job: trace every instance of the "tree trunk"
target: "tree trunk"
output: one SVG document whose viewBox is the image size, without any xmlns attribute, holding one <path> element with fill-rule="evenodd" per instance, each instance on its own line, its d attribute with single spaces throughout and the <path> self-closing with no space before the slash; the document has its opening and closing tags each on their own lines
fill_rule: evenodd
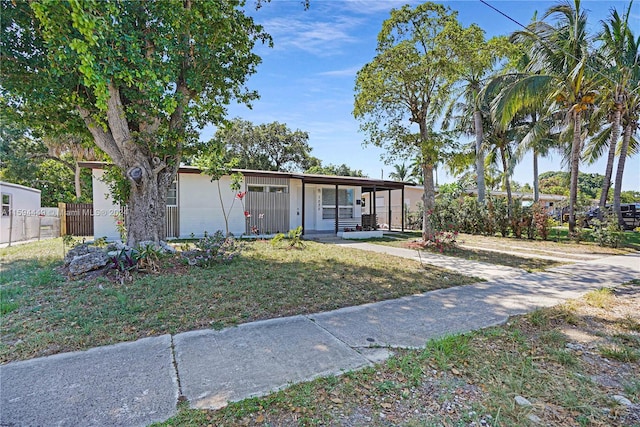
<svg viewBox="0 0 640 427">
<path fill-rule="evenodd" d="M 110 85 L 107 115 L 107 127 L 105 128 L 92 117 L 91 112 L 79 106 L 78 110 L 92 135 L 97 146 L 107 153 L 115 166 L 119 167 L 132 186 L 128 202 L 127 231 L 127 245 L 135 246 L 142 241 L 152 241 L 157 244 L 166 238 L 166 197 L 169 186 L 175 178 L 180 160 L 181 143 L 178 141 L 175 154 L 160 159 L 146 149 L 146 144 L 135 140 L 130 131 L 118 89 Z M 176 129 L 180 126 L 182 110 L 180 103 L 170 120 L 169 128 Z M 136 137 L 154 139 L 156 127 L 143 134 Z"/>
<path fill-rule="evenodd" d="M 538 153 L 536 149 L 534 147 L 533 152 L 533 183 L 534 199 L 534 203 L 537 203 L 539 200 L 539 184 L 538 161 Z"/>
<path fill-rule="evenodd" d="M 431 215 L 435 207 L 435 203 L 434 168 L 436 161 L 430 153 L 429 129 L 427 127 L 425 120 L 418 120 L 420 130 L 421 144 L 421 156 L 422 162 L 421 166 L 423 179 L 423 202 L 424 208 L 422 232 L 422 237 L 425 242 L 434 235 L 434 230 L 431 224 L 429 216 Z"/>
<path fill-rule="evenodd" d="M 602 220 L 605 212 L 608 195 L 611 183 L 611 178 L 613 170 L 613 166 L 615 157 L 615 152 L 617 147 L 617 143 L 620 133 L 620 126 L 622 113 L 620 108 L 617 103 L 612 124 L 612 129 L 609 144 L 609 149 L 604 177 L 599 204 L 599 219 Z"/>
<path fill-rule="evenodd" d="M 128 205 L 128 245 L 133 246 L 142 241 L 150 240 L 157 242 L 165 238 L 165 226 L 164 222 L 165 216 L 165 197 L 162 197 L 157 185 L 153 185 L 151 180 L 145 181 L 141 185 L 137 185 L 132 188 L 131 194 Z"/>
<path fill-rule="evenodd" d="M 477 110 L 474 113 L 474 126 L 476 137 L 476 166 L 477 182 L 478 198 L 479 202 L 484 203 L 485 199 L 485 189 L 484 166 L 484 156 L 482 144 L 483 136 L 482 115 L 481 111 Z"/>
<path fill-rule="evenodd" d="M 500 153 L 502 162 L 503 170 L 503 175 L 504 185 L 507 193 L 508 207 L 509 213 L 512 205 L 512 195 L 510 182 L 509 178 L 507 160 L 506 154 L 504 148 L 500 148 Z"/>
<path fill-rule="evenodd" d="M 573 111 L 572 116 L 574 123 L 574 130 L 571 153 L 570 188 L 569 213 L 569 232 L 573 233 L 575 231 L 576 223 L 576 210 L 578 185 L 579 163 L 582 145 L 581 134 L 581 115 L 579 112 Z"/>
<path fill-rule="evenodd" d="M 74 179 L 76 198 L 78 200 L 82 197 L 81 178 L 81 169 L 77 161 L 75 162 Z"/>
<path fill-rule="evenodd" d="M 614 211 L 617 218 L 619 226 L 624 228 L 624 223 L 621 210 L 621 202 L 622 180 L 628 149 L 633 129 L 633 124 L 626 124 L 625 129 L 617 168 L 614 189 L 614 198 L 613 196 Z"/>
<path fill-rule="evenodd" d="M 423 201 L 424 209 L 422 235 L 423 240 L 426 241 L 432 237 L 434 233 L 429 217 L 435 207 L 435 191 L 433 174 L 434 166 L 431 164 L 423 163 L 422 168 L 424 183 Z"/>
</svg>

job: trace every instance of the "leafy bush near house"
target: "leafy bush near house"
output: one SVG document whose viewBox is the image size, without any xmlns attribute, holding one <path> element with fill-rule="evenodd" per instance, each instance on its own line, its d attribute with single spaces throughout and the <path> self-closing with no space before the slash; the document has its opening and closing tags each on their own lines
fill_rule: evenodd
<svg viewBox="0 0 640 427">
<path fill-rule="evenodd" d="M 510 217 L 511 230 L 515 237 L 522 238 L 525 234 L 527 238 L 532 239 L 535 237 L 533 219 L 533 210 L 529 207 L 522 206 L 521 200 L 518 199 L 514 201 L 511 207 Z"/>
<path fill-rule="evenodd" d="M 593 227 L 592 236 L 599 246 L 617 248 L 623 240 L 624 235 L 622 230 L 619 226 L 615 217 L 608 216 L 602 221 L 594 219 L 590 222 Z"/>
<path fill-rule="evenodd" d="M 301 226 L 300 226 L 295 229 L 291 229 L 287 234 L 282 233 L 278 233 L 272 240 L 272 245 L 276 246 L 282 242 L 283 240 L 287 240 L 289 248 L 304 249 L 305 245 L 302 239 L 302 232 L 303 230 Z"/>
<path fill-rule="evenodd" d="M 424 211 L 424 206 L 421 200 L 416 203 L 416 211 L 411 211 L 407 208 L 406 219 L 406 228 L 410 230 L 422 230 Z"/>
<path fill-rule="evenodd" d="M 532 210 L 533 216 L 533 224 L 535 228 L 536 234 L 543 240 L 547 240 L 550 232 L 554 224 L 553 219 L 546 213 L 544 208 L 541 203 L 538 203 L 533 206 Z"/>
<path fill-rule="evenodd" d="M 519 199 L 514 200 L 511 206 L 507 206 L 507 201 L 502 198 L 488 197 L 486 204 L 480 204 L 475 197 L 453 197 L 449 195 L 445 195 L 437 199 L 435 208 L 428 212 L 430 222 L 434 230 L 450 232 L 454 230 L 470 234 L 476 234 L 493 235 L 499 232 L 504 238 L 510 233 L 516 237 L 533 239 L 537 236 L 544 240 L 548 239 L 553 222 L 541 204 L 537 204 L 531 207 L 525 207 Z"/>
<path fill-rule="evenodd" d="M 495 234 L 495 232 L 499 232 L 505 238 L 509 232 L 509 213 L 506 200 L 502 198 L 494 198 L 490 197 L 487 202 L 487 210 L 488 218 L 487 223 L 491 225 L 493 232 L 488 229 L 486 234 L 491 235 Z"/>
<path fill-rule="evenodd" d="M 456 242 L 458 234 L 458 231 L 436 231 L 433 235 L 429 236 L 424 243 L 424 249 L 432 249 L 440 252 L 441 253 L 453 250 L 456 246 Z"/>
<path fill-rule="evenodd" d="M 457 229 L 462 232 L 473 234 L 485 234 L 484 228 L 487 218 L 487 212 L 486 207 L 478 202 L 477 198 L 465 197 L 459 205 L 458 214 L 458 225 Z"/>
<path fill-rule="evenodd" d="M 189 265 L 195 265 L 203 267 L 210 267 L 218 264 L 230 262 L 241 254 L 242 245 L 231 236 L 225 237 L 223 231 L 219 230 L 212 235 L 205 234 L 205 237 L 198 240 L 195 244 L 196 249 L 194 250 L 183 252 L 182 255 L 186 260 Z"/>
</svg>

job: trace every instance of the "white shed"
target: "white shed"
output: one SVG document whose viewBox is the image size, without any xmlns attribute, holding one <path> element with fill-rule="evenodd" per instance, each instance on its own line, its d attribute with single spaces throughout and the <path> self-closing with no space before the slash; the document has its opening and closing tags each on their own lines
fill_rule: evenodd
<svg viewBox="0 0 640 427">
<path fill-rule="evenodd" d="M 36 189 L 16 184 L 0 181 L 1 205 L 0 232 L 0 243 L 5 243 L 32 239 L 38 237 L 40 228 L 41 217 L 44 213 L 41 209 L 41 191 Z"/>
</svg>

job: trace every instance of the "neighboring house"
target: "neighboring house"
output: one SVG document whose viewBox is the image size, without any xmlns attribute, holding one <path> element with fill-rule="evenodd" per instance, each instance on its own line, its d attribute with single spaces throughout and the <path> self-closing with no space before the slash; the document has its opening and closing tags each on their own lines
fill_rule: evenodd
<svg viewBox="0 0 640 427">
<path fill-rule="evenodd" d="M 366 178 L 319 175 L 297 173 L 247 170 L 233 170 L 244 174 L 241 191 L 247 193 L 242 200 L 236 198 L 236 193 L 230 190 L 231 178 L 224 175 L 219 182 L 224 208 L 229 214 L 229 231 L 235 235 L 259 234 L 266 235 L 283 232 L 302 226 L 305 234 L 319 232 L 336 233 L 368 226 L 375 213 L 375 206 L 362 206 L 363 194 L 374 198 L 380 192 L 404 194 L 406 183 Z M 167 238 L 202 237 L 205 232 L 212 233 L 218 230 L 225 230 L 225 226 L 217 183 L 201 173 L 199 168 L 188 166 L 181 166 L 173 186 L 168 190 L 167 205 Z M 81 166 L 91 168 L 93 177 L 94 235 L 98 237 L 105 236 L 110 239 L 119 239 L 114 216 L 121 209 L 112 199 L 107 186 L 102 180 L 105 164 L 101 162 L 81 162 Z"/>
<path fill-rule="evenodd" d="M 549 214 L 558 214 L 562 209 L 568 205 L 568 200 L 566 196 L 560 195 L 552 195 L 539 193 L 539 202 L 543 204 Z M 533 203 L 534 197 L 533 193 L 512 192 L 512 199 L 521 199 L 523 206 L 531 206 Z M 488 191 L 487 195 L 507 198 L 507 191 Z M 467 189 L 466 192 L 469 195 L 477 196 L 477 189 Z"/>
<path fill-rule="evenodd" d="M 32 239 L 39 236 L 41 217 L 41 191 L 36 189 L 16 184 L 0 181 L 1 207 L 0 230 L 0 243 L 7 243 Z"/>
</svg>

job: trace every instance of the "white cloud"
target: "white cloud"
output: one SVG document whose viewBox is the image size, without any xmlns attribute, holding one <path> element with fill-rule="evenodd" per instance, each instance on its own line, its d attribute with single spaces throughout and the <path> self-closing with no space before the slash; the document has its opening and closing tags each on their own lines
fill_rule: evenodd
<svg viewBox="0 0 640 427">
<path fill-rule="evenodd" d="M 319 76 L 324 76 L 341 77 L 345 76 L 350 77 L 355 77 L 357 73 L 362 67 L 362 65 L 353 66 L 348 68 L 336 70 L 332 70 L 324 72 L 318 73 Z"/>
<path fill-rule="evenodd" d="M 289 49 L 293 48 L 302 50 L 318 56 L 329 56 L 341 53 L 344 46 L 359 41 L 351 33 L 360 23 L 360 19 L 348 17 L 339 17 L 333 20 L 318 20 L 314 21 L 304 18 L 279 17 L 270 19 L 263 23 L 265 30 L 272 35 L 275 49 Z"/>
<path fill-rule="evenodd" d="M 401 0 L 349 0 L 345 1 L 335 2 L 340 5 L 342 9 L 350 12 L 362 14 L 374 14 L 382 12 L 389 12 L 394 8 L 400 8 L 408 3 L 416 3 L 415 1 Z"/>
</svg>

